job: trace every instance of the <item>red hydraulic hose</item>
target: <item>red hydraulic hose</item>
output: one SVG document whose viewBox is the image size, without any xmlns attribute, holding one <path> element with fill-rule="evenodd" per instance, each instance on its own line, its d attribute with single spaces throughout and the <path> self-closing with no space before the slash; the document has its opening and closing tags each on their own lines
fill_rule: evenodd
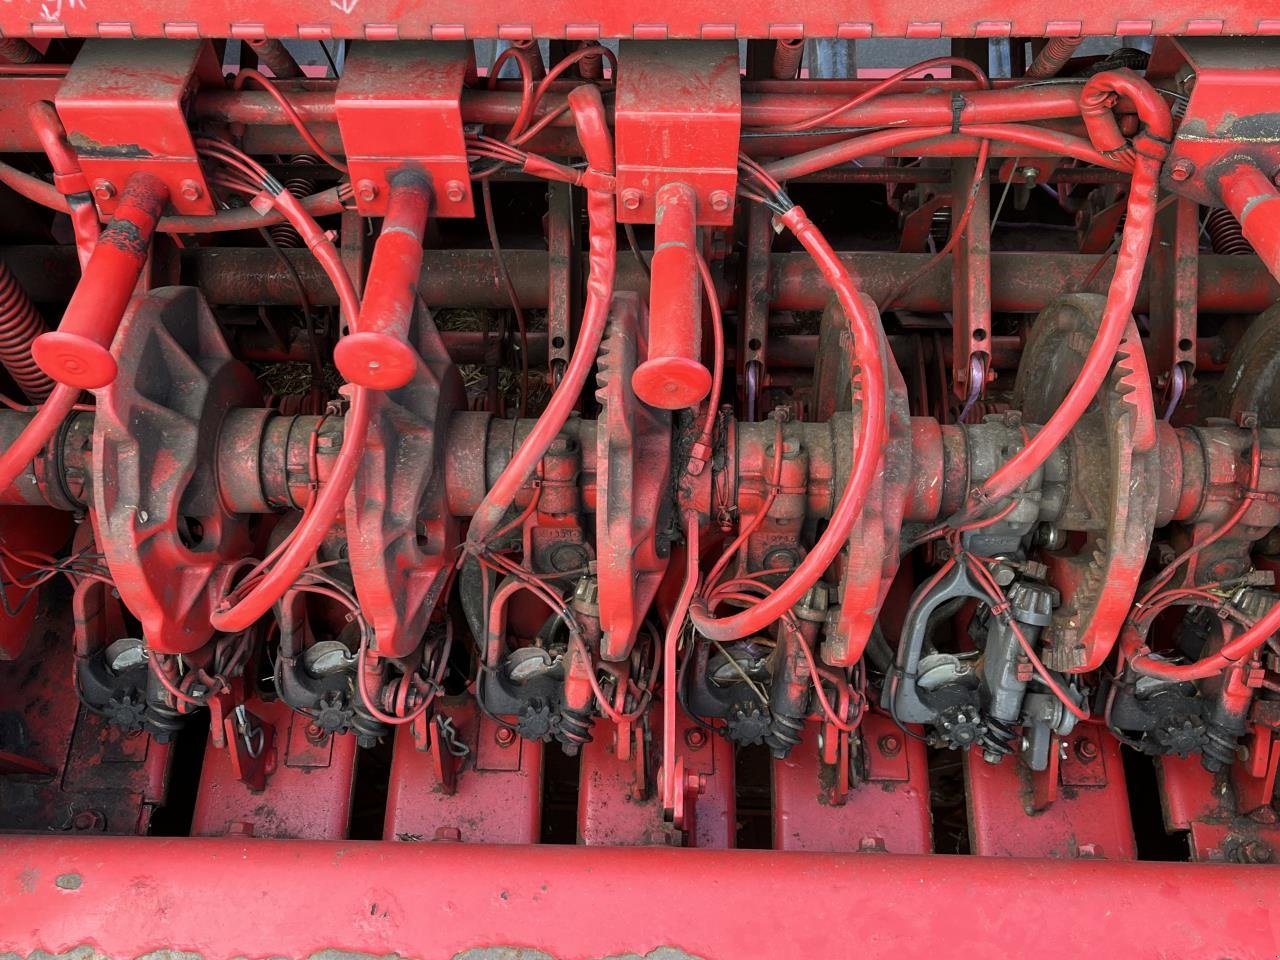
<svg viewBox="0 0 1280 960">
<path fill-rule="evenodd" d="M 1068 435 L 1089 406 L 1109 371 L 1132 311 L 1146 261 L 1154 225 L 1158 179 L 1163 159 L 1167 154 L 1172 128 L 1170 112 L 1154 89 L 1126 70 L 1098 74 L 1087 83 L 1081 95 L 1081 113 L 1099 151 L 1116 154 L 1125 143 L 1113 113 L 1098 105 L 1120 92 L 1137 105 L 1146 129 L 1135 142 L 1136 157 L 1119 251 L 1100 326 L 1079 374 L 1061 404 L 1028 443 L 972 492 L 964 508 L 947 522 L 953 526 L 982 514 L 986 504 L 1007 498 L 1037 470 Z"/>
<path fill-rule="evenodd" d="M 800 207 L 793 207 L 779 218 L 811 256 L 835 292 L 850 328 L 853 355 L 849 369 L 860 378 L 862 404 L 853 439 L 853 460 L 848 481 L 821 537 L 804 559 L 782 584 L 758 604 L 730 617 L 716 620 L 702 597 L 693 602 L 688 613 L 698 631 L 709 639 L 725 642 L 754 634 L 778 620 L 812 587 L 847 544 L 852 528 L 861 514 L 868 491 L 877 474 L 888 437 L 886 408 L 887 370 L 877 316 L 867 308 L 842 262 Z"/>
<path fill-rule="evenodd" d="M 81 393 L 79 388 L 59 384 L 18 436 L 0 455 L 0 489 L 8 489 L 39 453 L 75 405 Z"/>
<path fill-rule="evenodd" d="M 210 617 L 211 626 L 222 632 L 233 633 L 245 630 L 266 613 L 293 584 L 312 559 L 342 507 L 364 453 L 371 416 L 368 389 L 354 383 L 351 388 L 351 406 L 345 418 L 342 446 L 328 478 L 308 505 L 299 523 L 274 553 L 251 571 L 241 586 L 251 585 L 242 597 L 215 610 Z M 275 204 L 304 239 L 319 261 L 337 290 L 341 312 L 350 319 L 359 316 L 360 306 L 353 284 L 333 244 L 304 211 L 302 204 L 286 190 L 274 198 Z"/>
<path fill-rule="evenodd" d="M 286 222 L 286 216 L 278 209 L 260 215 L 252 206 L 238 209 L 223 211 L 211 216 L 197 215 L 171 215 L 162 217 L 157 227 L 158 233 L 201 234 L 250 230 L 272 226 Z M 59 212 L 70 213 L 69 202 L 54 185 L 0 161 L 0 182 L 31 202 Z M 312 218 L 341 213 L 344 208 L 344 198 L 349 196 L 350 186 L 345 183 L 298 200 L 302 207 Z"/>
<path fill-rule="evenodd" d="M 1176 682 L 1193 681 L 1212 677 L 1249 656 L 1280 630 L 1280 603 L 1277 603 L 1261 618 L 1245 631 L 1227 642 L 1215 653 L 1192 664 L 1176 664 L 1154 659 L 1145 644 L 1141 630 L 1130 620 L 1122 631 L 1120 641 L 1122 654 L 1131 670 L 1141 675 Z"/>
<path fill-rule="evenodd" d="M 567 95 L 589 167 L 584 182 L 588 189 L 587 206 L 589 225 L 589 266 L 586 301 L 578 341 L 561 382 L 524 442 L 520 445 L 475 512 L 468 531 L 467 548 L 470 553 L 482 552 L 485 542 L 566 422 L 577 401 L 597 354 L 609 312 L 616 267 L 616 242 L 615 203 L 611 185 L 614 168 L 613 149 L 600 92 L 594 85 L 582 85 Z"/>
<path fill-rule="evenodd" d="M 864 157 L 876 155 L 911 144 L 955 134 L 980 140 L 987 139 L 1015 143 L 1109 168 L 1128 171 L 1132 164 L 1126 159 L 1106 156 L 1084 139 L 1064 132 L 1026 124 L 1006 123 L 962 124 L 957 128 L 946 126 L 897 127 L 871 132 L 768 163 L 764 169 L 777 180 L 790 180 L 805 176 Z"/>
<path fill-rule="evenodd" d="M 53 105 L 47 101 L 38 101 L 30 107 L 29 116 L 34 130 L 53 168 L 56 188 L 65 197 L 76 241 L 80 265 L 84 268 L 99 238 L 100 226 L 95 204 L 77 157 L 67 141 L 65 130 Z"/>
</svg>

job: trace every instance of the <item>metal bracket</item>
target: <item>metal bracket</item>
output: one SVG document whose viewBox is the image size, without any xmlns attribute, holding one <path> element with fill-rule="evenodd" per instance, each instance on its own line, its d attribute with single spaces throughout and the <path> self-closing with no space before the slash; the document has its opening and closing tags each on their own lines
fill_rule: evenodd
<svg viewBox="0 0 1280 960">
<path fill-rule="evenodd" d="M 475 73 L 471 44 L 459 42 L 409 42 L 386 44 L 356 41 L 351 45 L 335 97 L 335 108 L 359 211 L 362 216 L 382 216 L 386 210 L 390 173 L 409 162 L 427 169 L 433 180 L 436 217 L 471 217 L 475 214 L 461 115 L 461 94 L 468 77 Z"/>
</svg>

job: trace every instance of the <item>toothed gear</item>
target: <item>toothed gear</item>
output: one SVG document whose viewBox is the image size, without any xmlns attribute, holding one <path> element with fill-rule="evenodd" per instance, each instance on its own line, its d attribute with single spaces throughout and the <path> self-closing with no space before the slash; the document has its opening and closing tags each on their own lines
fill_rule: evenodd
<svg viewBox="0 0 1280 960">
<path fill-rule="evenodd" d="M 120 697 L 110 699 L 105 706 L 104 713 L 111 724 L 127 733 L 133 733 L 143 729 L 147 708 L 145 702 L 131 694 L 127 694 Z"/>
<path fill-rule="evenodd" d="M 1164 753 L 1185 757 L 1199 750 L 1204 742 L 1207 727 L 1200 717 L 1171 718 L 1167 723 L 1157 727 L 1152 731 L 1151 736 L 1160 747 Z"/>
<path fill-rule="evenodd" d="M 935 738 L 950 750 L 966 749 L 981 741 L 987 733 L 988 728 L 975 706 L 953 706 L 940 711 L 935 729 Z"/>
<path fill-rule="evenodd" d="M 735 704 L 730 710 L 727 720 L 729 740 L 741 745 L 761 745 L 770 731 L 772 722 L 770 714 L 757 705 L 747 704 Z"/>
<path fill-rule="evenodd" d="M 532 740 L 549 741 L 554 735 L 559 725 L 559 718 L 553 712 L 550 706 L 542 702 L 534 701 L 524 706 L 518 715 L 517 728 L 520 735 L 526 739 Z"/>
<path fill-rule="evenodd" d="M 350 722 L 351 714 L 344 704 L 342 696 L 334 691 L 326 694 L 318 706 L 315 716 L 316 723 L 325 731 L 331 733 L 341 733 L 347 730 Z"/>
<path fill-rule="evenodd" d="M 1043 662 L 1052 670 L 1078 672 L 1096 669 L 1110 649 L 1105 642 L 1086 643 L 1086 639 L 1116 637 L 1134 600 L 1143 561 L 1149 551 L 1157 506 L 1155 477 L 1158 466 L 1154 404 L 1148 368 L 1135 322 L 1128 320 L 1106 381 L 1066 442 L 1106 451 L 1094 472 L 1073 475 L 1063 511 L 1062 529 L 1087 531 L 1091 536 L 1080 552 L 1059 564 L 1075 568 L 1065 576 L 1074 585 L 1041 636 Z M 1028 422 L 1043 423 L 1056 411 L 1079 375 L 1099 329 L 1106 299 L 1095 294 L 1071 294 L 1054 300 L 1041 312 L 1032 328 L 1015 383 L 1014 402 Z"/>
</svg>

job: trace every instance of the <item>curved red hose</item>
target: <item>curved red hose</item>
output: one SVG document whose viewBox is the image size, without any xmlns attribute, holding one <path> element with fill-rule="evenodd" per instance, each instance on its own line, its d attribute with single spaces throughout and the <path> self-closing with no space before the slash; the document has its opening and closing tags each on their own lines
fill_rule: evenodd
<svg viewBox="0 0 1280 960">
<path fill-rule="evenodd" d="M 1192 681 L 1210 678 L 1244 659 L 1265 644 L 1280 628 L 1280 602 L 1252 626 L 1225 644 L 1216 653 L 1190 664 L 1175 664 L 1154 659 L 1145 644 L 1142 633 L 1132 621 L 1127 622 L 1120 639 L 1121 653 L 1133 671 L 1141 675 L 1176 682 Z"/>
<path fill-rule="evenodd" d="M 286 217 L 277 209 L 262 215 L 251 207 L 219 212 L 211 216 L 168 215 L 161 218 L 156 228 L 160 233 L 203 234 L 249 230 L 277 225 L 286 222 Z M 53 185 L 0 161 L 0 182 L 27 200 L 57 212 L 70 213 L 71 207 L 67 199 Z M 344 184 L 298 200 L 301 206 L 312 218 L 340 213 L 344 208 L 344 192 L 350 188 Z"/>
<path fill-rule="evenodd" d="M 602 184 L 588 187 L 587 210 L 589 225 L 589 268 L 586 299 L 578 341 L 562 380 L 532 430 L 513 455 L 477 509 L 470 523 L 466 546 L 470 553 L 479 553 L 519 491 L 568 420 L 595 361 L 608 316 L 616 267 L 616 232 L 614 196 L 602 181 L 611 180 L 614 169 L 613 149 L 601 94 L 594 85 L 578 86 L 567 95 L 590 171 Z"/>
<path fill-rule="evenodd" d="M 1131 165 L 1126 159 L 1106 156 L 1084 139 L 1065 132 L 1019 123 L 983 123 L 979 124 L 962 124 L 953 131 L 952 127 L 939 125 L 897 127 L 871 132 L 765 164 L 765 170 L 779 180 L 789 180 L 815 173 L 862 157 L 875 155 L 911 144 L 956 133 L 979 140 L 988 139 L 1020 144 L 1113 169 L 1129 170 Z"/>
<path fill-rule="evenodd" d="M 51 163 L 60 193 L 66 196 L 66 201 L 75 237 L 81 268 L 85 266 L 99 237 L 100 227 L 96 208 L 76 155 L 71 149 L 63 126 L 53 105 L 47 101 L 39 101 L 31 105 L 28 114 L 35 133 Z"/>
<path fill-rule="evenodd" d="M 233 633 L 246 629 L 267 612 L 292 585 L 307 566 L 341 510 L 364 452 L 371 417 L 369 393 L 363 386 L 351 385 L 351 406 L 345 418 L 342 446 L 331 473 L 311 502 L 274 563 L 265 571 L 244 596 L 231 605 L 215 610 L 210 617 L 211 626 L 222 632 Z M 301 203 L 286 191 L 275 198 L 276 206 L 283 211 L 315 254 L 336 288 L 342 312 L 352 323 L 359 312 L 359 303 L 354 286 L 332 243 L 305 213 Z M 260 564 L 248 579 L 261 571 Z"/>
<path fill-rule="evenodd" d="M 823 533 L 811 551 L 782 584 L 758 604 L 726 619 L 713 618 L 703 598 L 693 600 L 689 614 L 700 634 L 724 643 L 756 633 L 778 620 L 813 586 L 847 543 L 854 524 L 862 512 L 868 490 L 880 468 L 880 463 L 888 437 L 886 403 L 887 382 L 886 361 L 882 351 L 878 319 L 867 309 L 846 269 L 821 233 L 797 205 L 779 217 L 815 261 L 827 282 L 832 286 L 849 325 L 852 338 L 851 370 L 861 373 L 862 404 L 853 439 L 853 459 L 849 479 Z"/>
<path fill-rule="evenodd" d="M 39 453 L 58 426 L 73 409 L 81 392 L 79 388 L 59 384 L 14 441 L 0 455 L 0 489 L 8 489 Z"/>
<path fill-rule="evenodd" d="M 1140 88 L 1149 86 L 1134 75 L 1116 77 L 1112 72 L 1094 76 L 1082 95 L 1082 110 L 1091 134 L 1108 128 L 1085 103 L 1086 93 L 1093 104 L 1100 90 L 1117 89 L 1135 101 L 1149 136 L 1136 156 L 1121 242 L 1099 329 L 1078 376 L 1060 405 L 1030 441 L 973 491 L 961 511 L 947 522 L 953 526 L 981 515 L 986 505 L 1009 496 L 1031 477 L 1065 439 L 1087 409 L 1108 374 L 1133 309 L 1154 227 L 1158 180 L 1163 159 L 1167 152 L 1166 132 L 1171 131 L 1170 113 L 1153 88 L 1146 97 Z M 1113 143 L 1104 136 L 1097 146 L 1105 152 Z M 1120 131 L 1112 116 L 1109 125 Z"/>
</svg>

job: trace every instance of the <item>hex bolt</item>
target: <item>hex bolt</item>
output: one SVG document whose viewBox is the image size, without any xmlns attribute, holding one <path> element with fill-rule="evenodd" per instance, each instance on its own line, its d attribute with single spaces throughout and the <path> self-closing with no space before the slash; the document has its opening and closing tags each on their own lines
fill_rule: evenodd
<svg viewBox="0 0 1280 960">
<path fill-rule="evenodd" d="M 495 732 L 495 740 L 498 745 L 502 747 L 509 747 L 516 741 L 516 733 L 508 727 L 499 727 Z"/>
<path fill-rule="evenodd" d="M 116 189 L 113 183 L 106 179 L 99 179 L 94 182 L 93 187 L 93 194 L 98 201 L 106 201 L 112 199 L 116 194 Z"/>
<path fill-rule="evenodd" d="M 639 208 L 642 202 L 643 198 L 641 191 L 635 188 L 627 188 L 622 191 L 621 196 L 621 201 L 624 208 L 628 210 L 635 210 Z"/>
<path fill-rule="evenodd" d="M 885 757 L 893 757 L 898 755 L 901 750 L 901 742 L 899 738 L 893 735 L 886 735 L 879 738 L 877 744 L 880 751 Z"/>
<path fill-rule="evenodd" d="M 1193 162 L 1185 158 L 1180 158 L 1172 164 L 1170 171 L 1170 177 L 1175 181 L 1180 182 L 1188 180 L 1195 173 L 1195 166 Z"/>
<path fill-rule="evenodd" d="M 1272 861 L 1274 854 L 1270 846 L 1263 841 L 1256 839 L 1247 842 L 1244 846 L 1242 852 L 1242 860 L 1247 863 L 1268 863 Z"/>
<path fill-rule="evenodd" d="M 184 179 L 180 185 L 180 195 L 183 200 L 194 203 L 202 198 L 204 194 L 201 184 L 192 179 Z"/>
<path fill-rule="evenodd" d="M 379 192 L 378 187 L 372 180 L 367 179 L 363 179 L 357 182 L 356 191 L 358 199 L 362 202 L 368 203 L 374 201 L 377 197 Z"/>
<path fill-rule="evenodd" d="M 1076 742 L 1075 747 L 1075 752 L 1079 760 L 1086 763 L 1091 762 L 1097 758 L 1099 754 L 1098 746 L 1093 740 L 1087 737 L 1083 737 Z"/>
<path fill-rule="evenodd" d="M 445 186 L 444 195 L 451 203 L 460 203 L 464 201 L 467 195 L 466 187 L 460 180 L 449 180 Z"/>
<path fill-rule="evenodd" d="M 700 749 L 707 743 L 707 737 L 705 732 L 698 728 L 691 728 L 685 731 L 685 743 L 692 749 Z"/>
<path fill-rule="evenodd" d="M 305 731 L 305 738 L 312 744 L 317 746 L 323 744 L 328 735 L 324 728 L 314 721 L 307 724 Z"/>
<path fill-rule="evenodd" d="M 712 210 L 719 212 L 725 212 L 730 208 L 731 202 L 730 194 L 724 190 L 713 190 L 709 196 L 709 204 Z"/>
</svg>

